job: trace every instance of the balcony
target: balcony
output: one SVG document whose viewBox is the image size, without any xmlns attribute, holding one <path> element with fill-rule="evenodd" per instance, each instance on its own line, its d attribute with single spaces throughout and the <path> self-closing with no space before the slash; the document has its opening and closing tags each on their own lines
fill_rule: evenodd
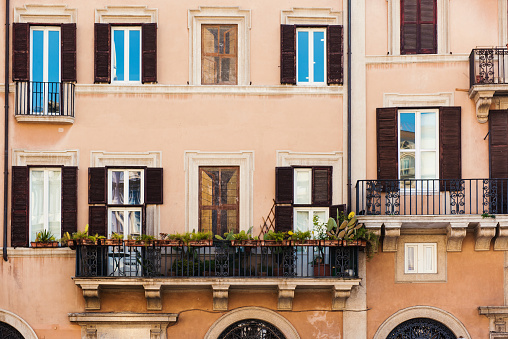
<svg viewBox="0 0 508 339">
<path fill-rule="evenodd" d="M 279 296 L 279 309 L 291 310 L 295 289 L 332 289 L 332 308 L 342 310 L 353 286 L 359 285 L 359 252 L 364 246 L 358 243 L 352 244 L 339 244 L 339 242 L 321 242 L 310 245 L 289 243 L 264 245 L 259 241 L 251 246 L 233 246 L 230 242 L 218 241 L 202 246 L 163 243 L 158 241 L 147 244 L 127 245 L 127 241 L 117 245 L 76 245 L 76 272 L 75 283 L 82 288 L 87 310 L 95 310 L 100 309 L 99 291 L 110 288 L 139 287 L 144 288 L 147 301 L 147 310 L 160 310 L 160 290 L 175 288 L 204 288 L 213 290 L 214 309 L 219 310 L 227 309 L 228 290 L 247 288 L 251 290 L 261 289 L 277 289 Z"/>
<path fill-rule="evenodd" d="M 488 113 L 494 96 L 504 96 L 508 95 L 508 49 L 503 47 L 492 47 L 490 48 L 479 48 L 473 49 L 469 57 L 470 75 L 470 82 L 469 97 L 475 101 L 477 112 L 477 118 L 480 123 L 485 123 L 488 119 Z"/>
<path fill-rule="evenodd" d="M 74 104 L 75 86 L 73 83 L 61 82 L 16 82 L 15 86 L 15 117 L 18 122 L 42 122 L 65 123 L 74 123 Z"/>
</svg>

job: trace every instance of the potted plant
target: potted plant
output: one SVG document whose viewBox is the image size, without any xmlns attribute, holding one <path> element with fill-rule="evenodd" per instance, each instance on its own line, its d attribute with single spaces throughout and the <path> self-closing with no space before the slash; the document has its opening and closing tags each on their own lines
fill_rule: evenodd
<svg viewBox="0 0 508 339">
<path fill-rule="evenodd" d="M 37 233 L 36 236 L 35 242 L 31 242 L 31 247 L 38 248 L 51 248 L 58 247 L 59 242 L 56 240 L 52 233 L 48 230 L 44 230 Z"/>
<path fill-rule="evenodd" d="M 172 246 L 177 246 L 188 245 L 188 244 L 191 239 L 191 233 L 187 232 L 185 233 L 177 233 L 171 234 L 168 236 L 170 241 L 175 245 Z"/>
<path fill-rule="evenodd" d="M 193 231 L 190 235 L 190 240 L 188 243 L 189 246 L 201 247 L 208 246 L 212 246 L 213 244 L 213 235 L 211 231 L 207 232 L 197 232 Z"/>
<path fill-rule="evenodd" d="M 135 237 L 135 245 L 140 246 L 146 246 L 153 245 L 155 240 L 155 236 L 152 235 L 142 234 Z"/>
<path fill-rule="evenodd" d="M 104 244 L 106 245 L 113 246 L 121 246 L 123 243 L 123 238 L 124 238 L 123 234 L 122 234 L 114 232 L 111 234 L 111 238 L 104 240 Z"/>
<path fill-rule="evenodd" d="M 349 213 L 347 219 L 342 212 L 338 216 L 336 221 L 334 218 L 329 218 L 327 225 L 327 233 L 329 240 L 336 241 L 335 244 L 331 243 L 328 245 L 346 245 L 354 240 L 356 233 L 363 225 L 358 223 L 356 218 L 354 212 Z"/>
<path fill-rule="evenodd" d="M 280 232 L 275 232 L 271 230 L 269 231 L 263 235 L 263 245 L 268 246 L 290 246 L 291 244 L 291 240 L 289 240 L 290 235 L 286 232 L 278 231 Z"/>
<path fill-rule="evenodd" d="M 74 246 L 77 245 L 95 245 L 95 241 L 89 238 L 88 229 L 89 229 L 89 225 L 87 224 L 84 231 L 78 231 L 73 233 L 72 236 L 72 241 Z"/>
<path fill-rule="evenodd" d="M 234 231 L 226 232 L 222 238 L 220 235 L 215 235 L 215 239 L 222 240 L 231 241 L 232 246 L 254 247 L 258 246 L 258 237 L 253 237 L 251 234 L 253 227 L 252 225 L 246 233 L 244 229 L 238 233 L 234 233 Z"/>
<path fill-rule="evenodd" d="M 298 230 L 294 232 L 290 231 L 288 233 L 293 243 L 293 244 L 297 244 L 307 246 L 313 246 L 317 244 L 316 241 L 312 240 L 311 237 L 311 231 L 304 231 Z"/>
<path fill-rule="evenodd" d="M 329 263 L 325 263 L 322 256 L 318 255 L 319 256 L 315 257 L 311 264 L 313 266 L 314 276 L 324 276 L 331 275 L 331 266 Z"/>
</svg>

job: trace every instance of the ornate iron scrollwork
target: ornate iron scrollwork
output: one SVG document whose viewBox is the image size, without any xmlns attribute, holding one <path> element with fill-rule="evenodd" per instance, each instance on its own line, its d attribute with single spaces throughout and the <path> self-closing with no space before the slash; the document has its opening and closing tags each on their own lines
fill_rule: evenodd
<svg viewBox="0 0 508 339">
<path fill-rule="evenodd" d="M 479 81 L 476 82 L 482 84 L 494 83 L 494 49 L 479 49 L 476 51 L 478 56 L 479 74 Z"/>
<path fill-rule="evenodd" d="M 229 276 L 229 252 L 229 248 L 226 243 L 217 242 L 215 248 L 215 276 L 221 277 L 225 277 Z"/>
<path fill-rule="evenodd" d="M 465 214 L 465 180 L 450 180 L 449 184 L 450 186 L 450 198 L 451 214 Z"/>
<path fill-rule="evenodd" d="M 431 319 L 425 318 L 415 318 L 404 322 L 391 331 L 387 338 L 388 339 L 457 339 L 453 332 L 441 323 Z"/>
<path fill-rule="evenodd" d="M 0 339 L 24 339 L 24 338 L 19 331 L 18 331 L 13 327 L 8 324 L 1 322 L 0 323 Z"/>
<path fill-rule="evenodd" d="M 284 339 L 286 338 L 280 330 L 271 324 L 267 322 L 261 320 L 255 319 L 248 319 L 239 321 L 227 327 L 218 337 L 218 339 Z"/>
</svg>

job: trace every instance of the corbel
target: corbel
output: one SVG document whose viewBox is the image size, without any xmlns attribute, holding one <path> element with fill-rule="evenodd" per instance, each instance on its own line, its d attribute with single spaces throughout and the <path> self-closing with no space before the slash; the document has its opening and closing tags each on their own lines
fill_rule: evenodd
<svg viewBox="0 0 508 339">
<path fill-rule="evenodd" d="M 155 324 L 151 326 L 150 333 L 150 339 L 161 339 L 162 332 L 163 332 L 160 324 Z"/>
<path fill-rule="evenodd" d="M 349 298 L 351 293 L 351 287 L 345 287 L 342 285 L 334 285 L 332 288 L 332 310 L 344 310 L 345 308 L 347 298 Z"/>
<path fill-rule="evenodd" d="M 474 99 L 476 106 L 476 111 L 477 119 L 479 123 L 486 123 L 488 120 L 489 111 L 495 91 L 489 90 L 477 90 L 470 94 L 470 98 Z"/>
<path fill-rule="evenodd" d="M 83 284 L 79 287 L 81 287 L 85 301 L 85 310 L 100 310 L 100 285 L 98 284 Z"/>
<path fill-rule="evenodd" d="M 467 224 L 463 223 L 449 223 L 447 227 L 447 252 L 460 252 L 462 249 L 462 242 L 466 235 Z"/>
<path fill-rule="evenodd" d="M 494 237 L 496 233 L 497 221 L 490 221 L 484 220 L 486 221 L 479 222 L 475 228 L 475 251 L 486 251 L 490 250 L 491 241 L 493 237 Z"/>
<path fill-rule="evenodd" d="M 296 287 L 296 285 L 289 285 L 285 284 L 283 285 L 279 285 L 278 288 L 278 310 L 286 310 L 290 311 L 292 310 L 294 295 Z"/>
<path fill-rule="evenodd" d="M 93 325 L 89 324 L 90 325 L 86 325 L 85 330 L 85 339 L 97 339 L 97 331 L 96 326 L 94 323 Z"/>
<path fill-rule="evenodd" d="M 212 285 L 213 295 L 213 310 L 216 311 L 227 311 L 228 309 L 228 303 L 229 289 L 230 285 L 218 284 L 214 284 Z"/>
<path fill-rule="evenodd" d="M 161 284 L 143 284 L 143 287 L 145 292 L 145 296 L 147 303 L 147 310 L 150 311 L 158 311 L 162 310 L 161 293 Z"/>
<path fill-rule="evenodd" d="M 497 237 L 494 243 L 494 250 L 508 251 L 508 220 L 502 220 L 502 219 L 498 217 L 499 227 L 499 232 Z"/>
<path fill-rule="evenodd" d="M 397 250 L 397 245 L 398 239 L 400 235 L 401 223 L 388 223 L 384 222 L 385 229 L 385 233 L 383 241 L 383 252 L 396 252 Z"/>
</svg>

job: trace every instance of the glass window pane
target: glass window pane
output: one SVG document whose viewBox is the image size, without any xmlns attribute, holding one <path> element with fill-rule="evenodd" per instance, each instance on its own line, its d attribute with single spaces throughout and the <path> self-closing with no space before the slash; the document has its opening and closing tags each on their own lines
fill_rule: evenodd
<svg viewBox="0 0 508 339">
<path fill-rule="evenodd" d="M 44 81 L 43 78 L 43 68 L 44 58 L 43 54 L 44 38 L 44 32 L 41 30 L 32 30 L 32 70 L 31 75 L 32 77 L 32 81 L 40 82 Z"/>
<path fill-rule="evenodd" d="M 49 31 L 48 34 L 48 80 L 46 81 L 53 82 L 60 82 L 60 31 Z"/>
<path fill-rule="evenodd" d="M 415 179 L 415 153 L 413 152 L 400 152 L 400 159 L 399 163 L 400 169 L 400 178 L 401 180 L 406 179 Z"/>
<path fill-rule="evenodd" d="M 130 30 L 129 33 L 129 81 L 140 81 L 140 30 Z"/>
<path fill-rule="evenodd" d="M 30 176 L 30 199 L 29 203 L 30 209 L 30 219 L 31 225 L 30 240 L 35 242 L 36 234 L 44 229 L 44 171 L 36 171 L 32 170 Z"/>
<path fill-rule="evenodd" d="M 425 149 L 436 149 L 436 114 L 432 112 L 421 113 L 421 144 L 420 148 Z"/>
<path fill-rule="evenodd" d="M 303 31 L 297 31 L 297 44 L 298 48 L 297 53 L 297 76 L 298 82 L 309 82 L 309 32 Z"/>
<path fill-rule="evenodd" d="M 231 169 L 232 170 L 222 170 L 221 173 L 221 183 L 220 181 L 221 187 L 220 189 L 221 193 L 221 204 L 236 204 L 238 199 L 238 174 L 237 170 Z"/>
<path fill-rule="evenodd" d="M 48 173 L 49 188 L 48 201 L 48 215 L 49 229 L 52 234 L 57 238 L 61 237 L 61 176 L 61 172 L 57 171 L 49 170 Z"/>
<path fill-rule="evenodd" d="M 325 221 L 326 216 L 326 212 L 324 211 L 314 211 L 314 216 L 317 216 L 318 218 L 319 223 L 323 223 L 327 221 L 326 219 Z"/>
<path fill-rule="evenodd" d="M 325 39 L 324 32 L 314 32 L 313 36 L 314 50 L 313 48 L 314 60 L 314 66 L 313 73 L 314 77 L 313 82 L 325 82 L 325 71 L 324 73 L 325 66 Z"/>
<path fill-rule="evenodd" d="M 410 272 L 414 272 L 415 270 L 415 247 L 411 246 L 408 246 L 407 249 L 406 253 L 407 255 L 406 259 L 407 265 L 407 271 Z"/>
<path fill-rule="evenodd" d="M 400 149 L 415 149 L 415 113 L 400 113 L 400 129 L 399 133 L 400 137 Z"/>
<path fill-rule="evenodd" d="M 113 65 L 112 69 L 113 73 L 113 81 L 124 81 L 125 55 L 124 56 L 125 50 L 125 39 L 123 30 L 114 30 L 113 45 L 113 50 L 112 61 Z"/>
<path fill-rule="evenodd" d="M 142 172 L 140 171 L 129 171 L 129 204 L 137 204 L 135 205 L 141 204 L 141 180 Z"/>
<path fill-rule="evenodd" d="M 110 211 L 110 231 L 111 233 L 124 234 L 124 211 Z"/>
<path fill-rule="evenodd" d="M 310 223 L 309 216 L 309 211 L 297 211 L 296 214 L 296 230 L 307 231 L 309 228 L 309 221 Z"/>
<path fill-rule="evenodd" d="M 129 230 L 130 230 L 129 234 L 134 236 L 136 235 L 140 235 L 141 233 L 141 212 L 139 211 L 130 211 L 128 212 L 129 218 Z"/>
<path fill-rule="evenodd" d="M 124 172 L 122 171 L 112 171 L 111 174 L 111 190 L 110 203 L 113 204 L 124 204 Z"/>
<path fill-rule="evenodd" d="M 421 152 L 421 179 L 432 179 L 437 178 L 436 167 L 436 153 L 437 152 L 434 151 L 430 152 Z"/>
<path fill-rule="evenodd" d="M 311 180 L 312 174 L 311 170 L 303 170 L 297 169 L 299 170 L 295 170 L 296 177 L 295 198 L 295 204 L 311 204 Z"/>
<path fill-rule="evenodd" d="M 424 269 L 426 272 L 433 271 L 433 247 L 431 246 L 424 246 L 424 257 L 425 265 L 424 263 L 425 268 Z"/>
</svg>

